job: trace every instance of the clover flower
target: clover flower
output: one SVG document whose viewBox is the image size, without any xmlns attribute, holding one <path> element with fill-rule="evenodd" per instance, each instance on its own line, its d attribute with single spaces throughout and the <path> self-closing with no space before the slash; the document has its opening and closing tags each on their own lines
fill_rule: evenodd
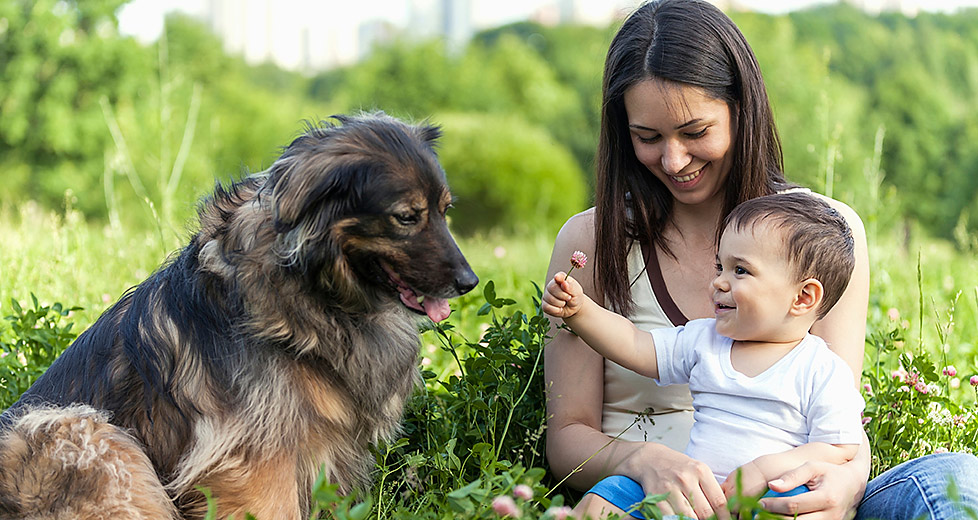
<svg viewBox="0 0 978 520">
<path fill-rule="evenodd" d="M 978 387 L 978 375 L 974 375 L 976 376 L 972 376 L 969 381 L 971 385 L 971 386 Z"/>
<path fill-rule="evenodd" d="M 561 506 L 559 507 L 552 507 L 547 510 L 545 514 L 545 518 L 549 517 L 555 520 L 565 520 L 569 518 L 574 518 L 573 513 L 571 508 L 567 506 Z"/>
<path fill-rule="evenodd" d="M 908 373 L 904 382 L 909 386 L 913 387 L 917 387 L 922 384 L 926 384 L 921 380 L 920 374 L 914 371 Z"/>
<path fill-rule="evenodd" d="M 894 379 L 898 379 L 901 383 L 906 381 L 907 376 L 907 372 L 901 367 L 891 372 L 891 377 Z"/>
<path fill-rule="evenodd" d="M 942 371 L 942 374 L 950 377 L 955 377 L 957 373 L 956 369 L 953 365 L 949 365 L 949 366 L 944 367 Z"/>
<path fill-rule="evenodd" d="M 492 508 L 495 513 L 501 517 L 507 517 L 520 518 L 520 511 L 513 498 L 507 495 L 503 495 L 495 498 L 492 502 Z"/>
<path fill-rule="evenodd" d="M 521 484 L 514 487 L 513 492 L 513 497 L 524 500 L 531 500 L 533 497 L 533 491 L 531 487 L 525 484 Z"/>
<path fill-rule="evenodd" d="M 579 269 L 583 268 L 587 262 L 587 258 L 586 254 L 580 251 L 575 251 L 571 256 L 570 260 L 571 266 L 567 273 L 567 277 L 569 277 L 571 272 L 576 268 Z"/>
</svg>

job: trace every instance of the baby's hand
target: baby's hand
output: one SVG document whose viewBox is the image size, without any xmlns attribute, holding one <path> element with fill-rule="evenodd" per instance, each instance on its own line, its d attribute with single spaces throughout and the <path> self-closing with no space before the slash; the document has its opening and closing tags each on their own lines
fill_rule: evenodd
<svg viewBox="0 0 978 520">
<path fill-rule="evenodd" d="M 544 292 L 541 307 L 544 312 L 552 316 L 560 318 L 568 318 L 579 312 L 585 297 L 582 286 L 572 277 L 567 277 L 565 272 L 558 272 L 548 283 Z"/>
<path fill-rule="evenodd" d="M 752 461 L 734 470 L 721 485 L 721 487 L 728 499 L 733 497 L 737 494 L 738 478 L 740 479 L 740 492 L 742 496 L 754 496 L 758 495 L 767 489 L 767 482 L 759 467 Z"/>
</svg>

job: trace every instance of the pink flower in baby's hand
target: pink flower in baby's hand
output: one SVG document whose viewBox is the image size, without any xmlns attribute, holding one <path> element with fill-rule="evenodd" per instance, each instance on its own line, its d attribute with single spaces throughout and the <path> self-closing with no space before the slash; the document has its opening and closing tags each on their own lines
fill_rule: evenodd
<svg viewBox="0 0 978 520">
<path fill-rule="evenodd" d="M 570 274 L 575 268 L 579 269 L 584 267 L 587 262 L 587 258 L 586 254 L 580 251 L 575 251 L 571 256 L 570 260 L 571 268 L 567 272 L 566 277 L 570 278 Z"/>
<path fill-rule="evenodd" d="M 571 256 L 570 263 L 571 261 L 572 268 L 583 268 L 587 262 L 587 258 L 586 254 L 580 251 L 575 251 Z"/>
<path fill-rule="evenodd" d="M 519 518 L 520 514 L 520 511 L 512 497 L 506 495 L 495 497 L 492 503 L 492 508 L 495 513 L 502 517 L 510 516 L 508 517 Z"/>
</svg>

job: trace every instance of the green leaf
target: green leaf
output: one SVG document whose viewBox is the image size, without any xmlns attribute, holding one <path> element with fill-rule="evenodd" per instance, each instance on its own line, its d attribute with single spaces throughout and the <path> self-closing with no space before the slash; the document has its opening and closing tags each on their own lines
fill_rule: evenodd
<svg viewBox="0 0 978 520">
<path fill-rule="evenodd" d="M 486 284 L 483 291 L 484 297 L 488 304 L 495 306 L 494 303 L 496 300 L 496 295 L 495 288 L 493 280 L 489 280 Z"/>
</svg>

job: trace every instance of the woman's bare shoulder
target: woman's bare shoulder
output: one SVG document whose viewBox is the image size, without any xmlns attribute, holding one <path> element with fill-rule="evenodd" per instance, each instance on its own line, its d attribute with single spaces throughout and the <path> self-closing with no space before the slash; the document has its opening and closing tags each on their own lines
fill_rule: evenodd
<svg viewBox="0 0 978 520">
<path fill-rule="evenodd" d="M 594 236 L 595 212 L 593 207 L 576 214 L 569 218 L 561 228 L 558 234 L 557 241 L 562 242 L 566 240 L 577 240 L 586 239 L 587 243 L 594 243 Z"/>
<path fill-rule="evenodd" d="M 851 228 L 854 235 L 860 237 L 865 234 L 863 222 L 857 212 L 845 203 L 822 194 L 817 193 L 813 191 L 812 195 L 827 203 L 831 207 L 837 210 L 845 219 Z"/>
</svg>

